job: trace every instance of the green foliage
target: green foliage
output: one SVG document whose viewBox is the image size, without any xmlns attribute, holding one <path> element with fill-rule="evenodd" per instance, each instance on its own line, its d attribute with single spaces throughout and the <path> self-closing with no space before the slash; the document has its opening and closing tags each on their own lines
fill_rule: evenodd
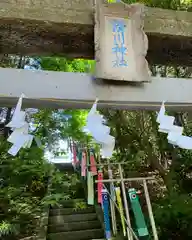
<svg viewBox="0 0 192 240">
<path fill-rule="evenodd" d="M 191 1 L 189 0 L 138 0 L 122 0 L 126 3 L 137 3 L 139 2 L 145 4 L 147 6 L 151 7 L 155 7 L 167 9 L 180 10 L 187 10 L 191 5 Z"/>
<path fill-rule="evenodd" d="M 0 140 L 0 150 L 1 154 L 0 159 L 0 182 L 1 186 L 0 191 L 0 234 L 5 239 L 11 235 L 18 236 L 29 236 L 34 234 L 41 218 L 42 210 L 45 207 L 50 205 L 52 206 L 60 204 L 64 200 L 71 199 L 76 196 L 76 187 L 79 187 L 80 181 L 76 174 L 63 173 L 50 164 L 43 158 L 44 152 L 35 146 L 28 150 L 22 150 L 17 157 L 14 158 L 7 154 L 7 151 L 10 146 L 4 140 Z M 51 184 L 47 195 L 48 178 L 50 175 L 51 171 Z"/>
<path fill-rule="evenodd" d="M 17 233 L 17 226 L 16 226 L 5 221 L 1 221 L 3 222 L 0 222 L 0 237 L 3 238 L 5 236 L 12 235 L 16 233 Z"/>
<path fill-rule="evenodd" d="M 48 206 L 54 206 L 58 205 L 59 207 L 59 202 L 61 202 L 61 200 L 68 200 L 72 197 L 69 194 L 67 195 L 63 193 L 59 193 L 51 194 L 50 192 L 50 195 L 47 195 L 42 199 L 41 204 L 45 206 L 47 205 Z"/>
<path fill-rule="evenodd" d="M 179 195 L 176 193 L 175 194 L 167 198 L 162 199 L 159 203 L 154 204 L 155 214 L 156 223 L 159 228 L 160 233 L 162 239 L 191 239 L 192 235 L 192 200 L 190 195 L 189 194 L 185 194 Z"/>
<path fill-rule="evenodd" d="M 57 202 L 58 202 L 63 199 L 64 200 L 72 199 L 75 196 L 77 187 L 79 186 L 80 182 L 79 177 L 78 179 L 77 174 L 73 173 L 74 174 L 70 173 L 60 172 L 59 170 L 55 169 L 55 171 L 52 175 L 51 181 L 50 192 L 50 197 L 52 194 L 53 198 L 55 195 L 58 200 Z"/>
<path fill-rule="evenodd" d="M 75 60 L 69 60 L 65 58 L 55 57 L 43 57 L 41 62 L 42 69 L 47 70 L 56 71 L 75 72 L 91 72 L 94 67 L 94 61 L 90 60 L 83 60 L 79 59 Z"/>
<path fill-rule="evenodd" d="M 77 211 L 81 209 L 86 209 L 87 208 L 87 204 L 86 203 L 82 201 L 83 202 L 75 202 L 75 205 L 74 210 Z"/>
<path fill-rule="evenodd" d="M 50 167 L 47 163 L 43 158 L 43 151 L 37 148 L 38 147 L 33 147 L 29 150 L 25 150 L 21 151 L 19 155 L 14 158 L 7 154 L 8 149 L 10 146 L 4 140 L 0 140 L 0 150 L 1 154 L 0 159 L 0 177 L 1 181 L 0 196 L 0 235 L 6 235 L 9 233 L 16 235 L 24 234 L 32 234 L 37 223 L 37 217 L 41 212 L 41 198 L 43 198 L 46 192 L 46 183 L 50 168 Z"/>
</svg>

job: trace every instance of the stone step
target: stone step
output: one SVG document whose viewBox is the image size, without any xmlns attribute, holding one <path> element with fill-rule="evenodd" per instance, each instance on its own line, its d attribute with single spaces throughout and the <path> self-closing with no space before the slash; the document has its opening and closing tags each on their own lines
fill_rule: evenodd
<svg viewBox="0 0 192 240">
<path fill-rule="evenodd" d="M 75 208 L 76 204 L 76 203 L 81 202 L 85 203 L 86 204 L 85 200 L 83 199 L 69 199 L 71 200 L 66 200 L 60 201 L 60 204 L 62 207 L 63 208 Z M 57 209 L 61 208 L 60 206 L 55 206 L 51 208 L 56 209 Z"/>
<path fill-rule="evenodd" d="M 66 215 L 50 216 L 49 219 L 49 225 L 53 225 L 53 224 L 57 225 L 61 225 L 66 223 L 73 222 L 90 221 L 97 220 L 97 216 L 96 213 L 88 213 L 84 214 L 78 214 Z"/>
<path fill-rule="evenodd" d="M 70 173 L 74 173 L 74 169 L 72 165 L 72 163 L 54 163 L 55 167 L 59 169 L 61 171 L 69 172 Z"/>
<path fill-rule="evenodd" d="M 99 229 L 101 226 L 100 222 L 97 220 L 93 220 L 95 221 L 84 221 L 78 222 L 66 223 L 62 225 L 49 225 L 48 228 L 48 232 L 51 233 L 56 233 L 69 231 L 73 231 L 93 229 Z"/>
<path fill-rule="evenodd" d="M 93 213 L 95 212 L 95 208 L 93 207 L 87 207 L 89 208 L 81 209 L 77 209 L 77 210 L 73 208 L 64 208 L 50 209 L 49 216 L 67 215 L 69 215 L 74 214 L 74 215 L 78 214 L 89 213 Z"/>
<path fill-rule="evenodd" d="M 69 232 L 53 233 L 49 233 L 47 239 L 48 240 L 79 240 L 83 240 L 98 239 L 103 238 L 104 234 L 103 230 L 101 229 L 93 229 L 89 230 L 85 230 Z"/>
</svg>

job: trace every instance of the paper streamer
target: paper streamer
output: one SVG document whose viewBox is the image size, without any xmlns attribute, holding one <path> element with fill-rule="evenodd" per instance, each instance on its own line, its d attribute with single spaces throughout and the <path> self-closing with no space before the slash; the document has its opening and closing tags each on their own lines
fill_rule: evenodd
<svg viewBox="0 0 192 240">
<path fill-rule="evenodd" d="M 18 101 L 14 112 L 11 120 L 6 126 L 7 127 L 14 128 L 18 128 L 22 127 L 26 124 L 25 119 L 25 115 L 26 117 L 25 111 L 21 111 L 23 97 L 25 97 L 24 93 L 23 95 L 22 93 Z"/>
<path fill-rule="evenodd" d="M 81 176 L 85 177 L 86 176 L 86 172 L 87 168 L 86 170 L 87 163 L 86 160 L 87 162 L 86 157 L 86 152 L 83 152 L 82 154 L 81 167 Z"/>
<path fill-rule="evenodd" d="M 157 117 L 157 122 L 160 123 L 159 130 L 159 132 L 168 133 L 168 134 L 167 138 L 169 143 L 177 146 L 183 149 L 192 150 L 192 137 L 190 137 L 182 135 L 184 128 L 176 125 L 174 125 L 174 123 L 175 117 L 171 116 L 167 116 L 165 110 L 165 106 L 164 102 L 163 102 Z"/>
<path fill-rule="evenodd" d="M 9 150 L 8 153 L 12 155 L 12 156 L 16 156 L 18 152 L 19 152 L 21 148 L 30 148 L 33 140 L 33 136 L 30 134 L 24 132 L 23 128 L 18 128 L 13 131 L 13 132 L 9 137 L 7 141 L 14 144 L 13 145 Z"/>
<path fill-rule="evenodd" d="M 102 203 L 102 195 L 103 183 L 102 182 L 98 182 L 97 184 L 98 198 L 98 203 L 102 204 L 100 203 Z M 99 170 L 98 173 L 98 178 L 97 179 L 101 181 L 102 179 L 103 181 L 103 174 L 102 170 Z"/>
<path fill-rule="evenodd" d="M 12 128 L 13 132 L 12 133 L 7 140 L 9 142 L 13 144 L 13 146 L 9 149 L 8 153 L 12 155 L 12 156 L 16 156 L 18 152 L 19 152 L 21 148 L 30 148 L 31 145 L 33 140 L 33 136 L 30 134 L 29 133 L 29 124 L 25 121 L 26 115 L 27 114 L 23 111 L 21 111 L 22 104 L 22 100 L 24 96 L 24 94 L 23 93 L 19 99 L 14 112 L 11 121 L 5 126 Z"/>
<path fill-rule="evenodd" d="M 125 237 L 126 235 L 126 229 L 124 215 L 123 206 L 122 202 L 121 195 L 120 187 L 116 187 L 115 189 L 117 202 L 119 208 L 121 221 L 122 225 L 123 233 Z"/>
<path fill-rule="evenodd" d="M 80 163 L 81 166 L 82 158 L 82 151 L 78 150 L 77 158 L 79 163 Z"/>
<path fill-rule="evenodd" d="M 88 195 L 88 205 L 94 205 L 94 184 L 93 177 L 92 173 L 88 171 L 87 174 L 87 179 Z"/>
<path fill-rule="evenodd" d="M 102 144 L 101 153 L 104 158 L 110 158 L 112 156 L 115 145 L 115 138 L 111 136 L 111 139 L 109 140 L 107 144 Z"/>
<path fill-rule="evenodd" d="M 75 167 L 77 163 L 77 155 L 75 146 L 73 146 L 73 158 L 72 165 Z"/>
<path fill-rule="evenodd" d="M 102 189 L 102 204 L 103 208 L 104 216 L 105 229 L 106 239 L 111 239 L 111 228 L 110 224 L 109 211 L 109 203 L 108 194 L 106 189 Z"/>
<path fill-rule="evenodd" d="M 91 134 L 96 142 L 100 144 L 101 144 L 102 148 L 101 151 L 103 156 L 106 157 L 111 157 L 113 153 L 113 151 L 115 144 L 115 139 L 114 137 L 110 135 L 110 128 L 105 124 L 106 122 L 103 116 L 98 113 L 97 110 L 97 104 L 98 100 L 96 100 L 91 109 L 87 117 L 86 126 L 84 129 L 88 130 Z"/>
<path fill-rule="evenodd" d="M 96 161 L 95 160 L 94 154 L 91 150 L 90 155 L 90 167 L 92 174 L 93 175 L 97 175 Z"/>
</svg>

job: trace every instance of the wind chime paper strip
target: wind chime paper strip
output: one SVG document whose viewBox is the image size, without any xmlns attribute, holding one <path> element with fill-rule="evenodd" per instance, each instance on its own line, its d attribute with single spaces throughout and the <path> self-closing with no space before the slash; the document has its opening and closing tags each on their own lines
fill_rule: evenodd
<svg viewBox="0 0 192 240">
<path fill-rule="evenodd" d="M 122 225 L 123 233 L 125 237 L 126 235 L 126 229 L 124 216 L 123 205 L 122 206 L 121 192 L 119 187 L 118 187 L 116 188 L 115 188 L 117 203 L 119 208 L 121 221 Z"/>
<path fill-rule="evenodd" d="M 73 146 L 73 158 L 72 165 L 75 166 L 76 166 L 77 162 L 77 155 L 75 146 Z"/>
<path fill-rule="evenodd" d="M 111 227 L 109 213 L 109 203 L 108 194 L 106 189 L 102 189 L 102 205 L 104 214 L 104 218 L 105 228 L 106 239 L 111 239 Z"/>
<path fill-rule="evenodd" d="M 98 198 L 98 203 L 100 203 L 101 205 L 102 201 L 102 195 L 103 183 L 102 182 L 98 182 L 97 184 Z M 100 181 L 104 180 L 103 179 L 103 174 L 102 170 L 99 170 L 98 173 L 98 178 L 96 178 Z"/>
<path fill-rule="evenodd" d="M 88 174 L 87 176 L 87 180 L 88 194 L 88 205 L 94 205 L 94 184 L 93 177 L 92 173 L 88 171 L 87 174 Z"/>
<path fill-rule="evenodd" d="M 82 154 L 81 168 L 81 176 L 85 177 L 86 176 L 86 172 L 87 170 L 86 168 L 87 164 L 86 166 L 87 161 L 86 158 L 86 154 L 84 151 Z"/>
<path fill-rule="evenodd" d="M 83 155 L 82 151 L 79 151 L 78 149 L 78 160 L 80 163 L 81 165 L 82 159 L 82 155 Z"/>
<path fill-rule="evenodd" d="M 96 161 L 95 160 L 94 154 L 91 150 L 90 155 L 90 166 L 93 177 L 95 175 L 97 175 Z"/>
<path fill-rule="evenodd" d="M 138 234 L 141 237 L 150 235 L 149 234 L 146 224 L 144 216 L 142 211 L 141 206 L 139 202 L 139 198 L 138 197 L 135 189 L 133 188 L 128 190 L 128 194 L 130 199 L 132 209 L 134 214 L 135 220 L 137 226 Z"/>
</svg>

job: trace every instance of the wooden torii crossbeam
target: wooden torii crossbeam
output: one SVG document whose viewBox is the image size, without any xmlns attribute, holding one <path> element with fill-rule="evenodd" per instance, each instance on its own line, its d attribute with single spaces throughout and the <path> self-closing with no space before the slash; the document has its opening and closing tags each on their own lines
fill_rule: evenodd
<svg viewBox="0 0 192 240">
<path fill-rule="evenodd" d="M 73 57 L 94 58 L 94 0 L 24 0 L 9 0 L 7 1 L 0 1 L 0 40 L 0 52 L 3 53 L 30 55 L 48 55 L 52 54 L 67 55 Z M 147 58 L 149 63 L 185 65 L 192 66 L 192 14 L 189 12 L 168 10 L 156 8 L 151 8 L 145 7 L 146 14 L 145 19 L 145 30 L 149 39 L 149 49 Z"/>
</svg>

